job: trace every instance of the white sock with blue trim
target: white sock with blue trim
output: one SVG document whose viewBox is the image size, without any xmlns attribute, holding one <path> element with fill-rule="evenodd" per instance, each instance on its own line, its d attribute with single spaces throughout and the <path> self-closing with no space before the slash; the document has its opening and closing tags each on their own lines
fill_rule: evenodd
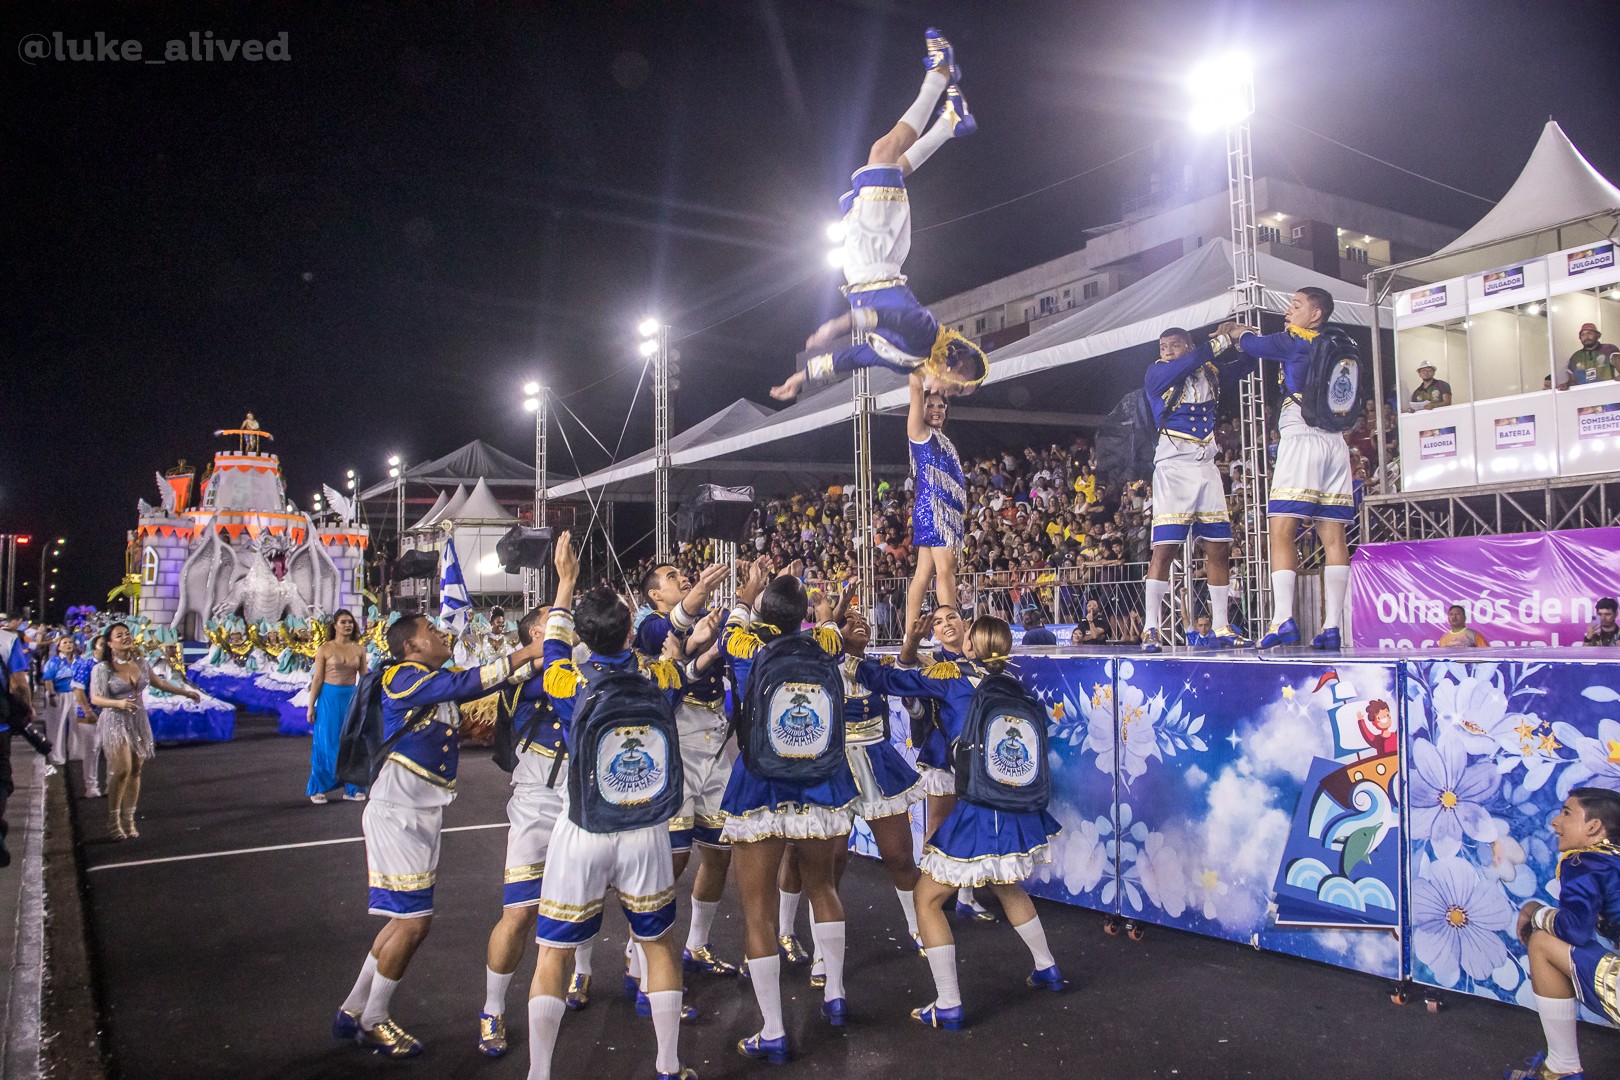
<svg viewBox="0 0 1620 1080">
<path fill-rule="evenodd" d="M 943 144 L 954 136 L 954 122 L 947 120 L 942 114 L 917 140 L 902 156 L 900 164 L 907 173 L 914 172 L 924 164 Z"/>
<path fill-rule="evenodd" d="M 714 919 L 720 901 L 701 901 L 694 897 L 691 901 L 691 916 L 686 949 L 696 951 L 708 945 Z"/>
<path fill-rule="evenodd" d="M 551 1061 L 565 1008 L 563 999 L 547 996 L 534 996 L 528 1001 L 530 1053 L 530 1066 L 527 1080 L 551 1080 Z"/>
<path fill-rule="evenodd" d="M 779 935 L 786 936 L 795 934 L 797 913 L 802 896 L 800 892 L 788 892 L 784 890 L 779 893 L 779 924 L 778 929 Z"/>
</svg>

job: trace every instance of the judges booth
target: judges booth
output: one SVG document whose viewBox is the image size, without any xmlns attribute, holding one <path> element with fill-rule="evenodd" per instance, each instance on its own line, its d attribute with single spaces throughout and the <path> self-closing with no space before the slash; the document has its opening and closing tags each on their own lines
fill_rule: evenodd
<svg viewBox="0 0 1620 1080">
<path fill-rule="evenodd" d="M 1399 429 L 1403 490 L 1418 491 L 1620 470 L 1620 380 L 1581 382 L 1567 371 L 1570 356 L 1583 348 L 1578 331 L 1587 322 L 1598 326 L 1603 343 L 1620 342 L 1620 270 L 1616 258 L 1616 241 L 1576 248 L 1407 291 L 1396 297 L 1396 354 L 1401 415 Z M 1435 378 L 1451 385 L 1451 403 L 1428 409 L 1415 408 L 1411 396 L 1420 383 L 1416 369 L 1429 363 L 1436 367 Z"/>
</svg>

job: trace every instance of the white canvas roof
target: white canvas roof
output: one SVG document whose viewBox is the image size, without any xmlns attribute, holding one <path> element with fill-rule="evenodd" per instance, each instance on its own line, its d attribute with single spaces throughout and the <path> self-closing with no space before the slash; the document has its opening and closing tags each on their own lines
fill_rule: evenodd
<svg viewBox="0 0 1620 1080">
<path fill-rule="evenodd" d="M 429 524 L 436 525 L 443 521 L 452 520 L 458 517 L 461 509 L 469 497 L 469 493 L 465 484 L 460 484 L 457 488 L 440 515 Z"/>
<path fill-rule="evenodd" d="M 449 503 L 449 497 L 442 489 L 438 494 L 437 499 L 429 511 L 410 528 L 414 530 L 430 527 L 440 516 Z"/>
<path fill-rule="evenodd" d="M 1379 270 L 1379 275 L 1394 274 L 1431 282 L 1613 236 L 1620 221 L 1620 190 L 1591 166 L 1555 121 L 1549 119 L 1521 173 L 1501 200 L 1471 228 L 1432 256 Z"/>
<path fill-rule="evenodd" d="M 774 414 L 770 409 L 745 399 L 739 399 L 689 428 L 672 436 L 670 442 L 671 453 L 717 438 L 721 438 L 752 427 Z M 653 475 L 656 464 L 656 449 L 649 449 L 586 476 L 551 488 L 547 498 L 563 498 L 610 487 L 624 487 L 629 481 Z M 650 500 L 652 486 L 648 483 L 646 494 Z"/>
<path fill-rule="evenodd" d="M 510 523 L 516 520 L 514 516 L 501 508 L 492 493 L 485 479 L 479 478 L 474 487 L 459 507 L 452 513 L 447 509 L 445 518 L 456 522 L 499 523 Z"/>
<path fill-rule="evenodd" d="M 1233 312 L 1233 254 L 1231 241 L 1220 239 L 1203 246 L 1128 287 L 997 351 L 993 352 L 986 386 L 1077 363 L 1155 341 L 1166 326 L 1198 327 L 1222 320 Z M 855 409 L 851 385 L 845 381 L 804 396 L 793 405 L 740 432 L 689 445 L 671 455 L 672 466 L 681 467 L 852 420 Z M 1335 322 L 1359 327 L 1372 324 L 1363 288 L 1260 252 L 1258 258 L 1265 308 L 1280 313 L 1295 290 L 1309 285 L 1323 288 L 1336 298 Z M 877 412 L 904 409 L 908 392 L 903 377 L 886 369 L 872 369 L 870 384 Z M 1388 308 L 1381 313 L 1382 325 L 1390 325 Z"/>
</svg>

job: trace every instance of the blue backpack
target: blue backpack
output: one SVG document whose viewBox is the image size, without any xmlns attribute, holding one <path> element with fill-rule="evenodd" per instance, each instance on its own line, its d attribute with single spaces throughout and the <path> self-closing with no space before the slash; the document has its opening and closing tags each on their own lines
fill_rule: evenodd
<svg viewBox="0 0 1620 1080">
<path fill-rule="evenodd" d="M 413 711 L 393 734 L 385 739 L 382 702 L 384 676 L 394 663 L 379 666 L 361 675 L 341 728 L 335 774 L 340 783 L 364 789 L 373 784 L 394 747 L 403 736 L 437 713 L 434 705 Z"/>
<path fill-rule="evenodd" d="M 1338 433 L 1350 430 L 1363 409 L 1371 381 L 1356 343 L 1341 327 L 1323 327 L 1312 343 L 1309 374 L 1305 390 L 1301 397 L 1301 413 L 1307 424 L 1320 430 Z"/>
<path fill-rule="evenodd" d="M 825 781 L 844 766 L 844 679 L 834 659 L 808 634 L 789 634 L 771 640 L 757 652 L 750 670 L 745 701 L 737 734 L 746 769 L 765 780 L 811 784 Z"/>
<path fill-rule="evenodd" d="M 986 676 L 977 686 L 954 751 L 957 796 L 975 805 L 1006 813 L 1024 813 L 1045 810 L 1051 797 L 1048 761 L 1048 711 L 1028 693 L 1016 679 L 1003 673 Z"/>
<path fill-rule="evenodd" d="M 662 825 L 678 813 L 683 801 L 683 775 L 675 713 L 665 694 L 637 670 L 608 668 L 589 662 L 580 668 L 586 684 L 569 732 L 569 820 L 588 833 L 611 834 Z"/>
</svg>

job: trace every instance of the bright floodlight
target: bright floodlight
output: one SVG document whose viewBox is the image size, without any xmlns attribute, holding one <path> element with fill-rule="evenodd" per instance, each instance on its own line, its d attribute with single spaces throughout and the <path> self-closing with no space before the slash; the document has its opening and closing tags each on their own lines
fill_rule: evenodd
<svg viewBox="0 0 1620 1080">
<path fill-rule="evenodd" d="M 537 412 L 540 404 L 539 399 L 535 397 L 530 397 L 525 400 L 523 404 L 525 410 L 531 412 Z"/>
<path fill-rule="evenodd" d="M 641 342 L 638 348 L 640 355 L 644 357 L 650 357 L 658 351 L 658 342 L 654 339 L 649 339 Z"/>
<path fill-rule="evenodd" d="M 845 257 L 843 248 L 835 248 L 828 251 L 826 255 L 827 264 L 831 267 L 836 268 L 843 268 Z"/>
<path fill-rule="evenodd" d="M 346 473 L 347 479 L 353 480 L 355 476 L 355 473 L 353 469 L 349 469 Z"/>
<path fill-rule="evenodd" d="M 531 397 L 538 395 L 541 389 L 540 382 L 531 380 L 523 385 L 523 392 L 527 395 Z"/>
<path fill-rule="evenodd" d="M 390 469 L 389 474 L 390 478 L 398 478 L 400 471 L 398 467 L 394 467 Z"/>
<path fill-rule="evenodd" d="M 1198 65 L 1188 76 L 1187 86 L 1193 101 L 1191 124 L 1198 129 L 1208 131 L 1239 124 L 1254 112 L 1253 93 L 1253 67 L 1248 55 L 1232 53 Z"/>
<path fill-rule="evenodd" d="M 397 467 L 402 463 L 399 455 L 396 454 L 389 457 L 387 463 L 391 466 Z"/>
<path fill-rule="evenodd" d="M 653 317 L 649 317 L 644 319 L 639 323 L 637 328 L 640 335 L 645 338 L 653 337 L 658 331 L 661 324 L 657 318 Z"/>
<path fill-rule="evenodd" d="M 833 243 L 842 243 L 846 236 L 847 228 L 844 221 L 840 220 L 828 224 L 825 230 L 825 234 L 828 240 Z"/>
</svg>

